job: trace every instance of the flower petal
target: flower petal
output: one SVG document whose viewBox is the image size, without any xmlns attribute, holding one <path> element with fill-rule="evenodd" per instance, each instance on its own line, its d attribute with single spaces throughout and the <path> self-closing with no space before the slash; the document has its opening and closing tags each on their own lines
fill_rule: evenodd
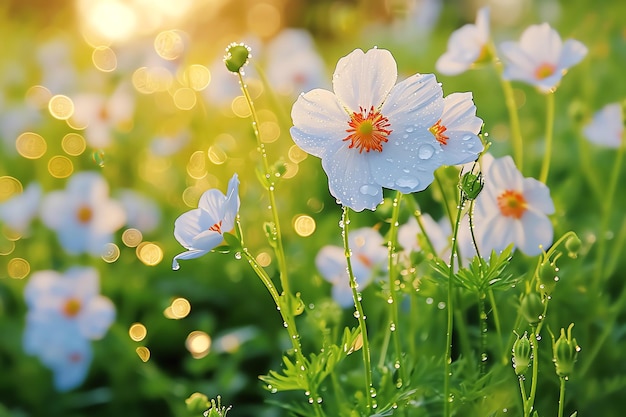
<svg viewBox="0 0 626 417">
<path fill-rule="evenodd" d="M 531 210 L 544 214 L 545 215 L 555 213 L 555 208 L 551 197 L 549 188 L 544 184 L 533 178 L 524 178 L 523 185 L 523 195 Z"/>
<path fill-rule="evenodd" d="M 238 188 L 239 182 L 237 174 L 234 174 L 230 180 L 228 185 L 226 201 L 223 207 L 224 212 L 223 215 L 222 232 L 230 232 L 234 227 L 236 217 L 239 210 L 240 205 L 240 201 L 238 193 Z"/>
<path fill-rule="evenodd" d="M 224 239 L 223 235 L 216 231 L 210 230 L 206 230 L 193 237 L 191 248 L 196 249 L 200 249 L 208 252 L 216 247 L 221 244 Z"/>
<path fill-rule="evenodd" d="M 82 335 L 91 340 L 102 338 L 106 333 L 108 329 L 115 319 L 115 308 L 110 299 L 102 296 L 97 296 L 89 300 L 88 304 L 81 313 L 78 319 L 81 332 Z"/>
<path fill-rule="evenodd" d="M 383 102 L 397 80 L 397 66 L 395 60 L 389 51 L 382 49 L 371 49 L 364 53 L 361 49 L 357 49 L 338 61 L 333 77 L 333 88 L 338 100 L 351 112 L 355 112 L 362 108 L 367 109 L 371 107 L 378 108 Z"/>
<path fill-rule="evenodd" d="M 553 241 L 553 227 L 549 218 L 543 214 L 528 210 L 520 220 L 524 232 L 518 235 L 516 244 L 523 253 L 529 256 L 535 256 L 540 254 L 543 250 L 547 250 L 551 245 Z"/>
<path fill-rule="evenodd" d="M 226 200 L 226 196 L 220 191 L 216 189 L 209 189 L 204 192 L 200 198 L 198 204 L 198 208 L 204 212 L 201 216 L 201 221 L 206 228 L 210 227 L 214 224 L 220 221 L 223 217 L 223 206 Z"/>
<path fill-rule="evenodd" d="M 202 228 L 200 224 L 200 220 L 204 213 L 202 209 L 194 209 L 180 215 L 175 221 L 174 232 L 174 236 L 179 243 L 184 247 L 188 249 L 192 247 L 192 242 L 195 236 L 208 228 Z"/>
<path fill-rule="evenodd" d="M 479 225 L 475 232 L 482 257 L 489 257 L 492 250 L 500 252 L 512 243 L 517 244 L 520 237 L 523 237 L 524 233 L 523 227 L 521 222 L 511 218 L 498 215 L 495 215 L 488 219 L 480 221 L 477 218 L 475 223 Z"/>
<path fill-rule="evenodd" d="M 562 69 L 566 69 L 579 63 L 588 54 L 588 49 L 585 45 L 578 41 L 573 39 L 569 39 L 564 42 L 558 65 L 558 67 Z"/>
<path fill-rule="evenodd" d="M 471 132 L 467 131 L 453 131 L 445 133 L 448 134 L 448 140 L 447 144 L 440 147 L 443 149 L 442 160 L 443 164 L 448 165 L 458 165 L 470 162 L 476 160 L 478 155 L 483 149 L 482 143 L 479 137 Z"/>
<path fill-rule="evenodd" d="M 471 92 L 465 92 L 463 93 L 452 93 L 444 98 L 444 108 L 441 117 L 441 124 L 445 126 L 448 130 L 458 130 L 472 132 L 474 135 L 479 133 L 483 123 L 482 119 L 476 117 L 476 109 Z"/>
<path fill-rule="evenodd" d="M 291 115 L 294 126 L 289 130 L 296 145 L 306 152 L 320 158 L 322 154 L 328 147 L 340 147 L 343 140 L 347 135 L 348 122 L 350 118 L 346 111 L 341 105 L 334 94 L 327 90 L 317 89 L 299 96 L 292 109 Z"/>
<path fill-rule="evenodd" d="M 177 271 L 180 267 L 178 261 L 179 260 L 195 259 L 209 252 L 205 250 L 199 250 L 193 249 L 185 252 L 183 252 L 177 255 L 173 258 L 172 265 L 172 269 Z"/>
<path fill-rule="evenodd" d="M 332 283 L 338 276 L 346 279 L 348 278 L 346 272 L 347 263 L 345 257 L 343 247 L 327 245 L 321 248 L 317 254 L 315 260 L 315 264 L 318 271 L 319 271 L 323 278 Z"/>
</svg>

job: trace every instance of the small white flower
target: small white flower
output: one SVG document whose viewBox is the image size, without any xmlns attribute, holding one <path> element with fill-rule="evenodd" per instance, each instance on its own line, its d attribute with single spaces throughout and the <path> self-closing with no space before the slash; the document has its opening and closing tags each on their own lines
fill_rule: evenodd
<svg viewBox="0 0 626 417">
<path fill-rule="evenodd" d="M 488 44 L 490 35 L 489 18 L 489 7 L 483 7 L 477 12 L 476 24 L 467 24 L 452 33 L 449 39 L 446 52 L 440 57 L 436 63 L 436 69 L 441 73 L 447 75 L 457 75 L 462 73 L 471 68 L 474 63 L 485 60 L 488 55 Z"/>
<path fill-rule="evenodd" d="M 388 252 L 381 235 L 375 230 L 371 228 L 360 228 L 350 232 L 349 237 L 349 242 L 351 253 L 351 261 L 353 273 L 358 286 L 358 291 L 362 291 L 370 282 L 376 271 L 383 271 L 387 269 L 386 263 Z M 315 264 L 321 275 L 332 284 L 332 295 L 334 300 L 344 308 L 353 305 L 352 289 L 350 288 L 349 277 L 346 271 L 347 265 L 344 248 L 337 246 L 328 245 L 321 248 L 316 257 Z"/>
<path fill-rule="evenodd" d="M 607 105 L 595 114 L 593 118 L 584 128 L 584 134 L 588 140 L 596 144 L 614 148 L 618 148 L 624 144 L 625 133 L 623 109 L 620 103 L 613 103 Z"/>
<path fill-rule="evenodd" d="M 366 52 L 358 49 L 338 61 L 333 77 L 333 92 L 321 89 L 316 89 L 300 95 L 292 109 L 293 126 L 290 131 L 294 142 L 306 152 L 320 158 L 324 169 L 329 179 L 329 190 L 339 203 L 359 212 L 366 208 L 372 210 L 383 201 L 382 187 L 409 193 L 424 190 L 434 179 L 433 173 L 442 163 L 442 152 L 440 144 L 430 130 L 440 119 L 444 106 L 442 89 L 433 74 L 417 74 L 397 84 L 397 69 L 395 60 L 389 51 L 381 49 L 372 49 Z"/>
<path fill-rule="evenodd" d="M 523 32 L 519 42 L 503 42 L 500 47 L 505 63 L 503 78 L 510 80 L 519 80 L 535 86 L 541 91 L 546 93 L 552 91 L 557 87 L 563 76 L 569 68 L 579 63 L 586 55 L 588 50 L 581 42 L 571 39 L 567 40 L 563 43 L 558 33 L 547 23 L 537 25 L 531 25 Z"/>
<path fill-rule="evenodd" d="M 421 214 L 421 221 L 427 236 L 435 251 L 435 255 L 444 259 L 449 258 L 450 244 L 450 237 L 451 233 L 449 221 L 445 218 L 440 222 L 435 222 L 429 214 Z M 430 248 L 422 248 L 420 241 L 420 236 L 425 238 L 416 218 L 411 216 L 408 221 L 399 227 L 398 232 L 398 242 L 403 248 L 404 253 L 408 256 L 412 252 L 417 252 L 422 251 L 429 252 Z"/>
<path fill-rule="evenodd" d="M 23 343 L 26 353 L 38 356 L 44 364 L 54 372 L 55 387 L 60 390 L 70 389 L 80 384 L 86 376 L 92 355 L 89 340 L 99 339 L 103 337 L 115 318 L 115 308 L 111 300 L 99 294 L 99 280 L 97 271 L 93 268 L 75 267 L 62 274 L 52 270 L 35 272 L 25 287 L 24 297 L 28 308 Z"/>
<path fill-rule="evenodd" d="M 40 215 L 44 224 L 57 232 L 60 243 L 66 251 L 72 254 L 89 253 L 95 256 L 100 256 L 105 245 L 113 240 L 113 233 L 122 227 L 125 222 L 125 213 L 120 203 L 109 198 L 109 188 L 107 183 L 101 175 L 95 172 L 79 172 L 70 178 L 64 191 L 53 191 L 44 196 Z"/>
<path fill-rule="evenodd" d="M 178 259 L 191 259 L 199 257 L 209 252 L 222 243 L 224 239 L 223 233 L 233 230 L 240 203 L 238 192 L 239 179 L 236 173 L 229 181 L 228 188 L 226 195 L 216 189 L 211 189 L 204 192 L 199 201 L 198 207 L 179 216 L 175 222 L 174 236 L 181 245 L 188 250 L 175 256 L 172 263 L 173 270 L 179 269 Z"/>
<path fill-rule="evenodd" d="M 27 232 L 31 222 L 38 212 L 42 194 L 41 187 L 38 183 L 31 183 L 22 194 L 15 196 L 8 200 L 0 204 L 0 221 L 4 222 L 10 229 L 21 234 Z"/>
<path fill-rule="evenodd" d="M 443 153 L 443 164 L 448 165 L 457 165 L 467 163 L 476 160 L 483 148 L 482 142 L 477 135 L 480 131 L 483 123 L 482 119 L 476 117 L 476 108 L 473 102 L 471 91 L 464 93 L 454 93 L 449 95 L 444 98 L 444 109 L 440 120 L 430 129 L 441 146 Z"/>
<path fill-rule="evenodd" d="M 145 233 L 153 231 L 160 224 L 161 214 L 159 206 L 150 198 L 131 189 L 119 190 L 118 198 L 123 207 L 126 214 L 126 224 L 131 227 L 139 230 Z"/>
<path fill-rule="evenodd" d="M 548 187 L 534 178 L 524 178 L 515 166 L 513 160 L 509 155 L 487 164 L 483 169 L 485 184 L 483 189 L 475 201 L 474 215 L 475 235 L 481 256 L 488 257 L 493 249 L 499 253 L 512 243 L 526 255 L 533 256 L 540 254 L 542 249 L 546 249 L 553 243 L 553 227 L 548 215 L 553 214 L 555 210 Z"/>
</svg>

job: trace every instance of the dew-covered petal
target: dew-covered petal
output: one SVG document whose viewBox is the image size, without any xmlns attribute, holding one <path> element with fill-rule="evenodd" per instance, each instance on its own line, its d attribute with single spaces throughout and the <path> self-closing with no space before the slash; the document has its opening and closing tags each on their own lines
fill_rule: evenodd
<svg viewBox="0 0 626 417">
<path fill-rule="evenodd" d="M 471 132 L 465 131 L 446 131 L 448 138 L 447 144 L 440 146 L 443 152 L 442 156 L 444 165 L 458 165 L 471 162 L 475 160 L 483 149 L 482 143 L 479 137 Z"/>
<path fill-rule="evenodd" d="M 544 184 L 533 178 L 525 178 L 523 184 L 523 196 L 531 209 L 545 215 L 553 214 L 556 211 L 551 197 L 549 188 Z"/>
<path fill-rule="evenodd" d="M 181 253 L 177 255 L 173 258 L 172 265 L 172 269 L 177 270 L 179 269 L 179 265 L 178 260 L 182 260 L 193 259 L 197 258 L 209 252 L 206 250 L 199 250 L 193 249 Z"/>
<path fill-rule="evenodd" d="M 349 207 L 358 212 L 366 208 L 372 210 L 382 202 L 383 198 L 381 186 L 375 181 L 371 174 L 368 159 L 372 157 L 372 152 L 368 153 L 366 152 L 360 153 L 355 149 L 349 149 L 346 143 L 334 154 L 331 150 L 322 156 L 322 166 L 329 179 L 329 189 L 331 194 L 343 205 Z"/>
<path fill-rule="evenodd" d="M 397 66 L 395 60 L 389 51 L 382 49 L 371 49 L 364 53 L 361 49 L 357 49 L 338 61 L 333 77 L 333 89 L 340 102 L 352 112 L 359 111 L 360 107 L 367 109 L 371 107 L 378 108 L 397 81 Z"/>
<path fill-rule="evenodd" d="M 514 243 L 517 245 L 518 238 L 524 234 L 522 223 L 509 217 L 494 215 L 481 221 L 476 221 L 477 226 L 475 231 L 482 256 L 487 256 L 493 250 L 500 252 L 506 248 L 509 244 Z"/>
<path fill-rule="evenodd" d="M 543 214 L 528 210 L 519 221 L 524 231 L 518 235 L 516 243 L 517 247 L 525 254 L 529 256 L 534 256 L 539 255 L 542 251 L 542 247 L 545 251 L 550 247 L 553 241 L 553 227 L 549 218 Z"/>
<path fill-rule="evenodd" d="M 320 157 L 328 147 L 338 147 L 347 135 L 348 124 L 350 117 L 346 111 L 341 105 L 334 94 L 326 90 L 316 89 L 299 96 L 292 108 L 291 116 L 294 126 L 289 130 L 296 145 L 309 154 Z"/>
<path fill-rule="evenodd" d="M 441 119 L 441 124 L 449 130 L 467 131 L 475 134 L 479 133 L 483 123 L 482 119 L 476 117 L 476 109 L 471 92 L 465 92 L 463 93 L 452 93 L 444 98 L 444 107 Z"/>
<path fill-rule="evenodd" d="M 429 128 L 439 120 L 444 109 L 443 90 L 433 74 L 416 74 L 397 84 L 390 92 L 381 109 L 381 114 L 388 118 L 394 133 L 402 137 L 406 134 L 408 139 L 418 133 L 419 128 Z"/>
</svg>

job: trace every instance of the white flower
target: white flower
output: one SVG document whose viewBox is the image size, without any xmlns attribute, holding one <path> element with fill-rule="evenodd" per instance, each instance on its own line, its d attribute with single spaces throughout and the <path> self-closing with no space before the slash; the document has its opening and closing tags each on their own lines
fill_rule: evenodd
<svg viewBox="0 0 626 417">
<path fill-rule="evenodd" d="M 294 95 L 324 85 L 325 65 L 322 59 L 315 49 L 312 37 L 307 31 L 296 29 L 284 29 L 268 44 L 266 52 L 267 56 L 267 76 L 269 82 L 277 93 L 285 95 Z"/>
<path fill-rule="evenodd" d="M 584 135 L 593 143 L 606 146 L 613 148 L 619 148 L 623 144 L 625 135 L 624 118 L 622 107 L 620 103 L 613 103 L 607 105 L 595 114 L 592 120 L 584 128 Z"/>
<path fill-rule="evenodd" d="M 388 50 L 372 49 L 366 53 L 358 49 L 338 61 L 333 77 L 333 92 L 317 88 L 300 96 L 292 108 L 293 126 L 290 131 L 295 143 L 306 152 L 322 159 L 322 166 L 329 179 L 329 190 L 339 203 L 359 212 L 366 208 L 372 210 L 383 201 L 382 187 L 409 193 L 423 190 L 434 180 L 433 172 L 442 164 L 443 157 L 440 144 L 430 130 L 440 118 L 443 110 L 442 89 L 432 74 L 417 74 L 397 84 L 397 69 L 395 60 Z"/>
<path fill-rule="evenodd" d="M 174 236 L 181 245 L 188 250 L 175 256 L 172 263 L 173 270 L 179 269 L 178 259 L 191 259 L 199 257 L 207 253 L 223 242 L 224 238 L 223 233 L 233 230 L 240 203 L 238 192 L 239 179 L 236 173 L 229 182 L 226 196 L 217 189 L 211 189 L 204 192 L 199 201 L 198 207 L 179 216 L 175 222 Z"/>
<path fill-rule="evenodd" d="M 576 40 L 570 39 L 563 43 L 558 33 L 547 23 L 537 25 L 531 25 L 523 32 L 519 42 L 503 42 L 500 47 L 506 65 L 502 77 L 509 80 L 519 80 L 538 87 L 542 92 L 551 92 L 557 87 L 563 76 L 570 67 L 579 63 L 585 56 L 588 50 L 582 43 Z"/>
<path fill-rule="evenodd" d="M 427 237 L 435 251 L 435 255 L 444 259 L 449 258 L 450 244 L 450 237 L 451 233 L 449 221 L 445 218 L 440 222 L 435 222 L 429 214 L 421 214 L 421 220 Z M 412 252 L 417 252 L 421 251 L 430 252 L 430 248 L 422 248 L 420 242 L 424 242 L 420 238 L 425 238 L 416 218 L 411 216 L 408 221 L 399 227 L 398 232 L 398 242 L 407 256 Z"/>
<path fill-rule="evenodd" d="M 81 383 L 86 375 L 91 359 L 91 348 L 88 341 L 103 338 L 115 317 L 115 307 L 110 300 L 99 293 L 98 273 L 94 268 L 74 267 L 63 274 L 53 271 L 40 271 L 33 274 L 26 286 L 24 295 L 28 310 L 23 342 L 26 353 L 38 356 L 44 364 L 55 373 L 55 385 L 60 391 L 73 388 Z"/>
<path fill-rule="evenodd" d="M 388 252 L 381 235 L 372 228 L 362 228 L 353 230 L 349 235 L 349 242 L 351 253 L 351 262 L 354 276 L 360 292 L 366 287 L 374 276 L 376 271 L 383 271 L 387 269 L 386 263 Z M 328 245 L 321 248 L 316 257 L 315 264 L 321 275 L 332 284 L 332 295 L 334 300 L 343 307 L 348 307 L 354 303 L 348 275 L 346 271 L 347 265 L 344 248 L 337 246 Z"/>
<path fill-rule="evenodd" d="M 553 214 L 555 210 L 548 187 L 534 178 L 526 178 L 518 171 L 510 155 L 494 160 L 483 169 L 485 184 L 483 189 L 475 201 L 474 218 L 474 231 L 481 256 L 488 257 L 492 250 L 499 252 L 512 243 L 524 253 L 530 256 L 539 255 L 543 249 L 547 249 L 553 243 L 553 226 L 547 215 Z"/>
<path fill-rule="evenodd" d="M 447 50 L 436 62 L 436 69 L 441 73 L 447 75 L 457 75 L 471 68 L 472 65 L 478 61 L 483 61 L 488 55 L 488 44 L 490 35 L 489 18 L 489 7 L 483 7 L 477 12 L 476 24 L 467 24 L 452 33 L 448 41 Z"/>
<path fill-rule="evenodd" d="M 113 233 L 122 227 L 125 222 L 125 214 L 121 204 L 109 198 L 109 188 L 104 178 L 96 172 L 80 172 L 70 177 L 65 191 L 53 191 L 44 196 L 40 215 L 44 224 L 57 232 L 60 243 L 66 251 L 72 254 L 89 253 L 95 256 L 100 256 L 105 245 L 113 240 Z"/>
<path fill-rule="evenodd" d="M 145 233 L 153 231 L 160 224 L 161 214 L 159 206 L 151 199 L 131 189 L 119 190 L 118 198 L 123 207 L 126 214 L 126 224 L 131 227 L 135 228 Z"/>
<path fill-rule="evenodd" d="M 98 148 L 104 148 L 110 146 L 113 140 L 115 132 L 120 129 L 123 124 L 132 120 L 135 105 L 134 96 L 131 94 L 126 86 L 122 85 L 115 90 L 112 95 L 108 96 L 102 94 L 90 93 L 77 94 L 73 99 L 75 109 L 71 119 L 73 124 L 80 128 L 85 128 L 84 135 L 87 142 L 91 147 Z"/>
<path fill-rule="evenodd" d="M 441 118 L 430 130 L 440 144 L 443 151 L 443 164 L 448 165 L 457 165 L 467 163 L 476 160 L 483 148 L 482 142 L 477 135 L 480 131 L 483 123 L 482 119 L 476 117 L 476 108 L 473 102 L 471 91 L 464 93 L 454 93 L 449 95 L 444 98 L 444 109 Z"/>
<path fill-rule="evenodd" d="M 8 200 L 0 204 L 0 221 L 4 222 L 10 229 L 21 234 L 27 232 L 31 222 L 38 212 L 42 193 L 41 186 L 37 183 L 31 183 L 22 194 L 15 196 Z"/>
</svg>

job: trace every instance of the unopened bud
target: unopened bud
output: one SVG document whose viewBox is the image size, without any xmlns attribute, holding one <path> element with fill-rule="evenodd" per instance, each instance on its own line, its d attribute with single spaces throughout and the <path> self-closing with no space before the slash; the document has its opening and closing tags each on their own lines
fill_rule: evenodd
<svg viewBox="0 0 626 417">
<path fill-rule="evenodd" d="M 568 251 L 568 256 L 571 258 L 576 258 L 582 246 L 582 243 L 578 236 L 574 235 L 570 237 L 569 237 L 565 243 L 565 246 Z"/>
<path fill-rule="evenodd" d="M 251 55 L 251 48 L 246 45 L 242 43 L 231 43 L 226 49 L 226 54 L 224 57 L 224 62 L 228 70 L 234 73 L 239 73 L 243 67 L 247 64 Z"/>
<path fill-rule="evenodd" d="M 538 287 L 540 292 L 549 296 L 553 291 L 559 279 L 557 275 L 559 269 L 554 262 L 545 261 L 540 264 L 538 271 Z"/>
<path fill-rule="evenodd" d="M 513 346 L 512 352 L 513 354 L 513 365 L 516 375 L 523 375 L 529 367 L 531 359 L 531 346 L 526 331 L 520 339 L 519 335 Z"/>
<path fill-rule="evenodd" d="M 464 198 L 468 200 L 475 200 L 483 188 L 484 183 L 483 182 L 482 173 L 475 174 L 468 172 L 462 176 L 461 180 L 460 187 L 463 193 Z"/>
<path fill-rule="evenodd" d="M 532 292 L 525 295 L 521 302 L 520 309 L 521 307 L 521 313 L 531 326 L 534 326 L 542 320 L 544 312 L 545 307 L 543 302 L 541 298 L 537 293 Z"/>
<path fill-rule="evenodd" d="M 566 337 L 565 331 L 562 327 L 559 339 L 553 342 L 553 359 L 556 369 L 557 376 L 566 378 L 570 376 L 573 370 L 573 366 L 577 359 L 578 353 L 581 349 L 577 344 L 576 339 L 572 338 L 571 331 L 574 324 L 573 322 L 568 328 Z"/>
<path fill-rule="evenodd" d="M 196 392 L 189 396 L 185 401 L 187 409 L 190 413 L 197 414 L 204 412 L 210 405 L 210 403 L 207 396 L 200 393 Z"/>
</svg>

